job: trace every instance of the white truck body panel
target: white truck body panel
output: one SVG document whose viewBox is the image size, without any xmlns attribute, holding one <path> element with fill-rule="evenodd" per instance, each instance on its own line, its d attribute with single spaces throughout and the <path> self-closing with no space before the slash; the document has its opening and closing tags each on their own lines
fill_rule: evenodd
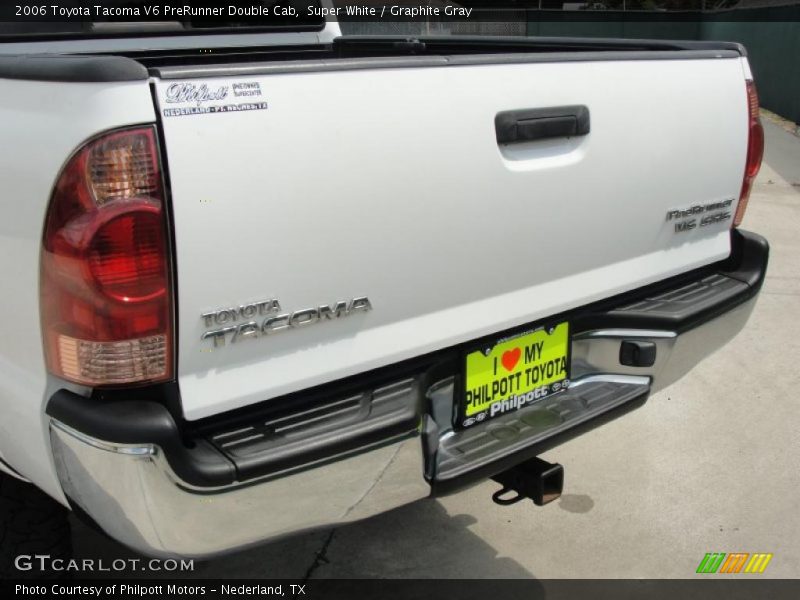
<svg viewBox="0 0 800 600">
<path fill-rule="evenodd" d="M 747 145 L 747 107 L 741 60 L 717 59 L 506 64 L 273 74 L 178 80 L 214 88 L 239 83 L 258 83 L 269 109 L 163 118 L 174 218 L 177 269 L 178 375 L 185 417 L 194 420 L 369 370 L 545 317 L 726 258 L 730 250 L 728 221 L 677 235 L 665 216 L 668 210 L 739 197 Z M 201 313 L 275 297 L 288 312 L 368 296 L 374 310 L 217 348 L 200 338 L 206 330 Z M 592 129 L 588 135 L 498 148 L 493 121 L 498 111 L 581 104 L 590 108 Z M 156 80 L 159 110 L 183 106 L 163 101 L 173 80 Z"/>
<path fill-rule="evenodd" d="M 3 309 L 7 315 L 0 340 L 0 448 L 3 458 L 19 472 L 49 494 L 63 501 L 62 491 L 55 474 L 44 407 L 53 392 L 59 388 L 76 389 L 72 385 L 48 376 L 44 365 L 39 310 L 39 264 L 43 222 L 55 180 L 68 157 L 88 138 L 112 128 L 154 121 L 155 115 L 148 82 L 97 83 L 51 83 L 0 79 L 0 124 L 0 179 L 4 182 L 3 193 L 13 217 L 0 221 L 0 271 L 13 285 L 4 296 Z"/>
</svg>

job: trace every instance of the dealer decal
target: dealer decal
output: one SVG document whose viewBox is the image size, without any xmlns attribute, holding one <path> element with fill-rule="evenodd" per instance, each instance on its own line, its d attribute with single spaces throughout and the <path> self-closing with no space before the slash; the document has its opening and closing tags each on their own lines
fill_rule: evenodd
<svg viewBox="0 0 800 600">
<path fill-rule="evenodd" d="M 168 86 L 164 94 L 164 103 L 179 106 L 164 108 L 163 117 L 189 116 L 207 114 L 237 112 L 268 109 L 268 103 L 262 99 L 262 91 L 259 82 L 242 81 L 220 86 L 187 82 L 174 83 Z"/>
</svg>

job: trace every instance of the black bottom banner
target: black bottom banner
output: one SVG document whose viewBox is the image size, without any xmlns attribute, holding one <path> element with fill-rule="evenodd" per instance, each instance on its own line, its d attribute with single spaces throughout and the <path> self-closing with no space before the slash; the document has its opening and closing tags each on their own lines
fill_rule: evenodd
<svg viewBox="0 0 800 600">
<path fill-rule="evenodd" d="M 702 599 L 749 600 L 762 599 L 779 600 L 800 598 L 800 580 L 730 579 L 656 580 L 455 580 L 296 580 L 232 581 L 214 580 L 142 580 L 138 582 L 98 580 L 44 581 L 0 581 L 0 588 L 4 598 L 122 598 L 126 599 L 149 598 L 202 598 L 215 599 L 241 597 L 253 598 L 324 599 L 390 599 L 529 600 L 555 600 L 581 598 L 625 600 L 638 598 L 681 600 Z"/>
</svg>

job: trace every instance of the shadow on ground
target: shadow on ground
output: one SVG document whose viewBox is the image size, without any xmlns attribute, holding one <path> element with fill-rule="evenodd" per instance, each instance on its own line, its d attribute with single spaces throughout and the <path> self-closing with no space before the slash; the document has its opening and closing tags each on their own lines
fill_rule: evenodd
<svg viewBox="0 0 800 600">
<path fill-rule="evenodd" d="M 511 558 L 498 556 L 497 550 L 469 530 L 475 518 L 466 514 L 449 515 L 443 506 L 435 500 L 424 500 L 366 520 L 334 529 L 300 535 L 206 561 L 195 560 L 193 572 L 177 574 L 135 570 L 95 573 L 91 577 L 128 579 L 174 577 L 197 579 L 208 578 L 236 579 L 241 578 L 307 579 L 322 578 L 497 578 L 530 579 L 533 575 Z M 72 519 L 75 558 L 102 559 L 107 566 L 119 558 L 142 558 L 142 569 L 149 561 L 77 520 Z M 530 597 L 532 587 L 528 586 L 526 597 Z"/>
</svg>

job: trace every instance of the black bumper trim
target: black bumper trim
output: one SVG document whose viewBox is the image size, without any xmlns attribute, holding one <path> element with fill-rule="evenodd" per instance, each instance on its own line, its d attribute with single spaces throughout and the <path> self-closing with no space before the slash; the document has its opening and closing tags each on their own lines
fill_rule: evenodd
<svg viewBox="0 0 800 600">
<path fill-rule="evenodd" d="M 729 311 L 757 295 L 763 284 L 768 264 L 769 246 L 765 238 L 753 233 L 734 229 L 731 233 L 732 251 L 730 257 L 724 261 L 600 302 L 588 309 L 583 310 L 572 320 L 574 333 L 596 329 L 619 328 L 667 330 L 682 333 Z M 705 281 L 706 286 L 720 284 L 721 293 L 712 293 L 705 297 L 697 297 L 693 304 L 682 307 L 675 305 L 672 310 L 659 311 L 655 305 L 660 304 L 678 292 L 690 293 L 689 288 Z"/>
<path fill-rule="evenodd" d="M 46 411 L 51 418 L 89 437 L 110 443 L 143 445 L 152 444 L 160 447 L 173 470 L 186 483 L 200 487 L 213 487 L 227 485 L 235 481 L 235 466 L 204 440 L 184 440 L 175 421 L 165 406 L 156 402 L 144 400 L 129 400 L 102 402 L 63 389 L 56 392 L 49 401 Z"/>
</svg>

